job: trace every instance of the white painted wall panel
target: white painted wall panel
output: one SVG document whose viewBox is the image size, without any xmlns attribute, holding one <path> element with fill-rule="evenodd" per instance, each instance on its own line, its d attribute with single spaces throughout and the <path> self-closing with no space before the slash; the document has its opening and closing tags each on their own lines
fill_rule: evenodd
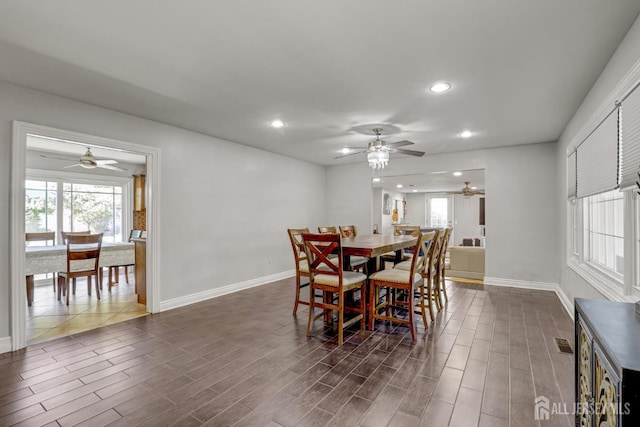
<svg viewBox="0 0 640 427">
<path fill-rule="evenodd" d="M 292 255 L 285 228 L 308 226 L 313 228 L 325 222 L 325 168 L 312 164 L 200 134 L 0 82 L 0 201 L 0 298 L 0 337 L 9 336 L 10 297 L 9 219 L 11 142 L 11 120 L 17 120 L 158 147 L 162 150 L 160 169 L 161 197 L 159 229 L 154 231 L 160 239 L 159 272 L 162 278 L 161 301 L 188 295 L 293 269 Z"/>
</svg>

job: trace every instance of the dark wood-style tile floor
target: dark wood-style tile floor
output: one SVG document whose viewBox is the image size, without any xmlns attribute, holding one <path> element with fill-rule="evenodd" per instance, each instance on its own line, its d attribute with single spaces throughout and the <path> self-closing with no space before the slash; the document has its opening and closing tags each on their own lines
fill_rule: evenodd
<svg viewBox="0 0 640 427">
<path fill-rule="evenodd" d="M 307 307 L 303 307 L 292 317 L 293 279 L 288 279 L 175 310 L 126 321 L 68 337 L 32 345 L 19 352 L 0 354 L 0 426 L 14 425 L 87 426 L 323 426 L 572 426 L 570 417 L 557 415 L 544 422 L 534 421 L 534 398 L 542 394 L 554 402 L 573 402 L 573 356 L 558 352 L 553 337 L 567 338 L 573 345 L 573 325 L 554 293 L 448 282 L 449 302 L 426 332 L 420 327 L 417 341 L 412 342 L 407 328 L 378 323 L 376 331 L 349 331 L 344 345 L 338 348 L 332 331 L 323 332 L 319 320 L 314 337 L 306 338 Z"/>
</svg>

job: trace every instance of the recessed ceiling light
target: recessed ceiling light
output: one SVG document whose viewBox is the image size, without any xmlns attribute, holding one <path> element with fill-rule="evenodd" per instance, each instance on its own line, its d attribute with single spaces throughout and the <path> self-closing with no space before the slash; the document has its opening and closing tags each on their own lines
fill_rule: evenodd
<svg viewBox="0 0 640 427">
<path fill-rule="evenodd" d="M 349 154 L 351 150 L 349 148 L 345 147 L 341 149 L 341 153 L 344 154 Z"/>
<path fill-rule="evenodd" d="M 446 82 L 440 82 L 435 84 L 430 87 L 430 91 L 434 93 L 441 93 L 446 91 L 450 89 L 451 88 L 451 84 Z"/>
<path fill-rule="evenodd" d="M 461 176 L 462 174 L 462 172 L 458 171 L 456 172 L 454 172 L 453 175 L 456 176 Z"/>
<path fill-rule="evenodd" d="M 419 190 L 414 189 L 413 191 L 414 193 L 418 191 Z"/>
<path fill-rule="evenodd" d="M 401 184 L 397 184 L 396 188 L 397 186 L 397 188 L 401 188 L 404 186 Z"/>
<path fill-rule="evenodd" d="M 470 131 L 468 130 L 464 130 L 466 131 L 461 132 L 459 136 L 463 138 L 468 138 L 472 136 L 474 134 Z"/>
<path fill-rule="evenodd" d="M 375 179 L 374 177 L 372 181 L 375 182 L 376 182 L 376 183 L 381 181 L 381 178 L 377 178 L 377 176 Z"/>
<path fill-rule="evenodd" d="M 284 127 L 285 124 L 284 123 L 282 120 L 277 119 L 270 122 L 270 126 L 274 128 L 280 128 Z"/>
</svg>

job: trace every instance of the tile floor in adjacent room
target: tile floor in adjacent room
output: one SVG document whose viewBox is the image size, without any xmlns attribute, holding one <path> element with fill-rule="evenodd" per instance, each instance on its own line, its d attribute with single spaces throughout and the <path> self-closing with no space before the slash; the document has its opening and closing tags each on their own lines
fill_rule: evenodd
<svg viewBox="0 0 640 427">
<path fill-rule="evenodd" d="M 71 294 L 69 307 L 64 298 L 59 302 L 50 280 L 35 287 L 33 306 L 27 307 L 26 330 L 28 343 L 34 343 L 68 335 L 92 329 L 106 325 L 146 315 L 146 306 L 137 303 L 132 273 L 128 285 L 121 274 L 120 283 L 112 288 L 109 293 L 105 278 L 100 301 L 96 298 L 94 282 L 91 296 L 88 296 L 86 279 L 82 278 L 77 279 L 76 294 Z"/>
<path fill-rule="evenodd" d="M 60 339 L 39 343 L 20 351 L 0 355 L 0 425 L 111 426 L 349 426 L 572 426 L 570 415 L 553 415 L 549 421 L 534 421 L 534 399 L 542 394 L 554 402 L 570 404 L 574 401 L 573 355 L 558 352 L 553 337 L 563 337 L 573 344 L 573 324 L 554 292 L 448 282 L 449 302 L 425 332 L 420 325 L 416 342 L 411 340 L 407 327 L 376 322 L 376 331 L 348 330 L 344 346 L 336 347 L 335 331 L 323 328 L 320 319 L 311 338 L 306 336 L 307 307 L 301 307 L 296 317 L 292 315 L 294 279 L 286 279 L 184 307 L 115 324 Z"/>
</svg>

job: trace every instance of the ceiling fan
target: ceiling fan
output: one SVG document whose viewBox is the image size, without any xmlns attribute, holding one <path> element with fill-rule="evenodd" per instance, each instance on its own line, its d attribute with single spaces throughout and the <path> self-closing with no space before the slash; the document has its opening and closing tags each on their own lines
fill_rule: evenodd
<svg viewBox="0 0 640 427">
<path fill-rule="evenodd" d="M 447 192 L 447 194 L 460 194 L 464 196 L 465 197 L 470 197 L 477 194 L 478 195 L 483 195 L 486 193 L 482 190 L 475 190 L 470 187 L 469 186 L 470 182 L 469 181 L 465 181 L 465 187 L 463 188 L 459 191 Z"/>
<path fill-rule="evenodd" d="M 88 169 L 93 169 L 97 167 L 107 169 L 118 171 L 126 171 L 126 169 L 119 167 L 114 165 L 118 163 L 117 161 L 112 159 L 106 160 L 99 160 L 95 158 L 88 147 L 86 153 L 78 159 L 78 163 L 64 167 L 69 168 L 79 166 Z M 41 157 L 59 160 L 70 161 L 75 161 L 72 159 L 52 156 L 46 155 L 41 155 Z"/>
<path fill-rule="evenodd" d="M 368 143 L 368 147 L 346 147 L 347 153 L 340 156 L 335 157 L 335 159 L 341 158 L 357 154 L 366 153 L 370 166 L 375 169 L 382 169 L 387 165 L 389 158 L 389 153 L 407 154 L 408 155 L 420 157 L 424 155 L 425 153 L 421 151 L 409 150 L 399 148 L 395 148 L 414 144 L 413 142 L 406 140 L 391 143 L 381 140 L 380 136 L 383 130 L 382 128 L 374 128 L 373 131 L 376 136 L 375 140 Z"/>
</svg>

